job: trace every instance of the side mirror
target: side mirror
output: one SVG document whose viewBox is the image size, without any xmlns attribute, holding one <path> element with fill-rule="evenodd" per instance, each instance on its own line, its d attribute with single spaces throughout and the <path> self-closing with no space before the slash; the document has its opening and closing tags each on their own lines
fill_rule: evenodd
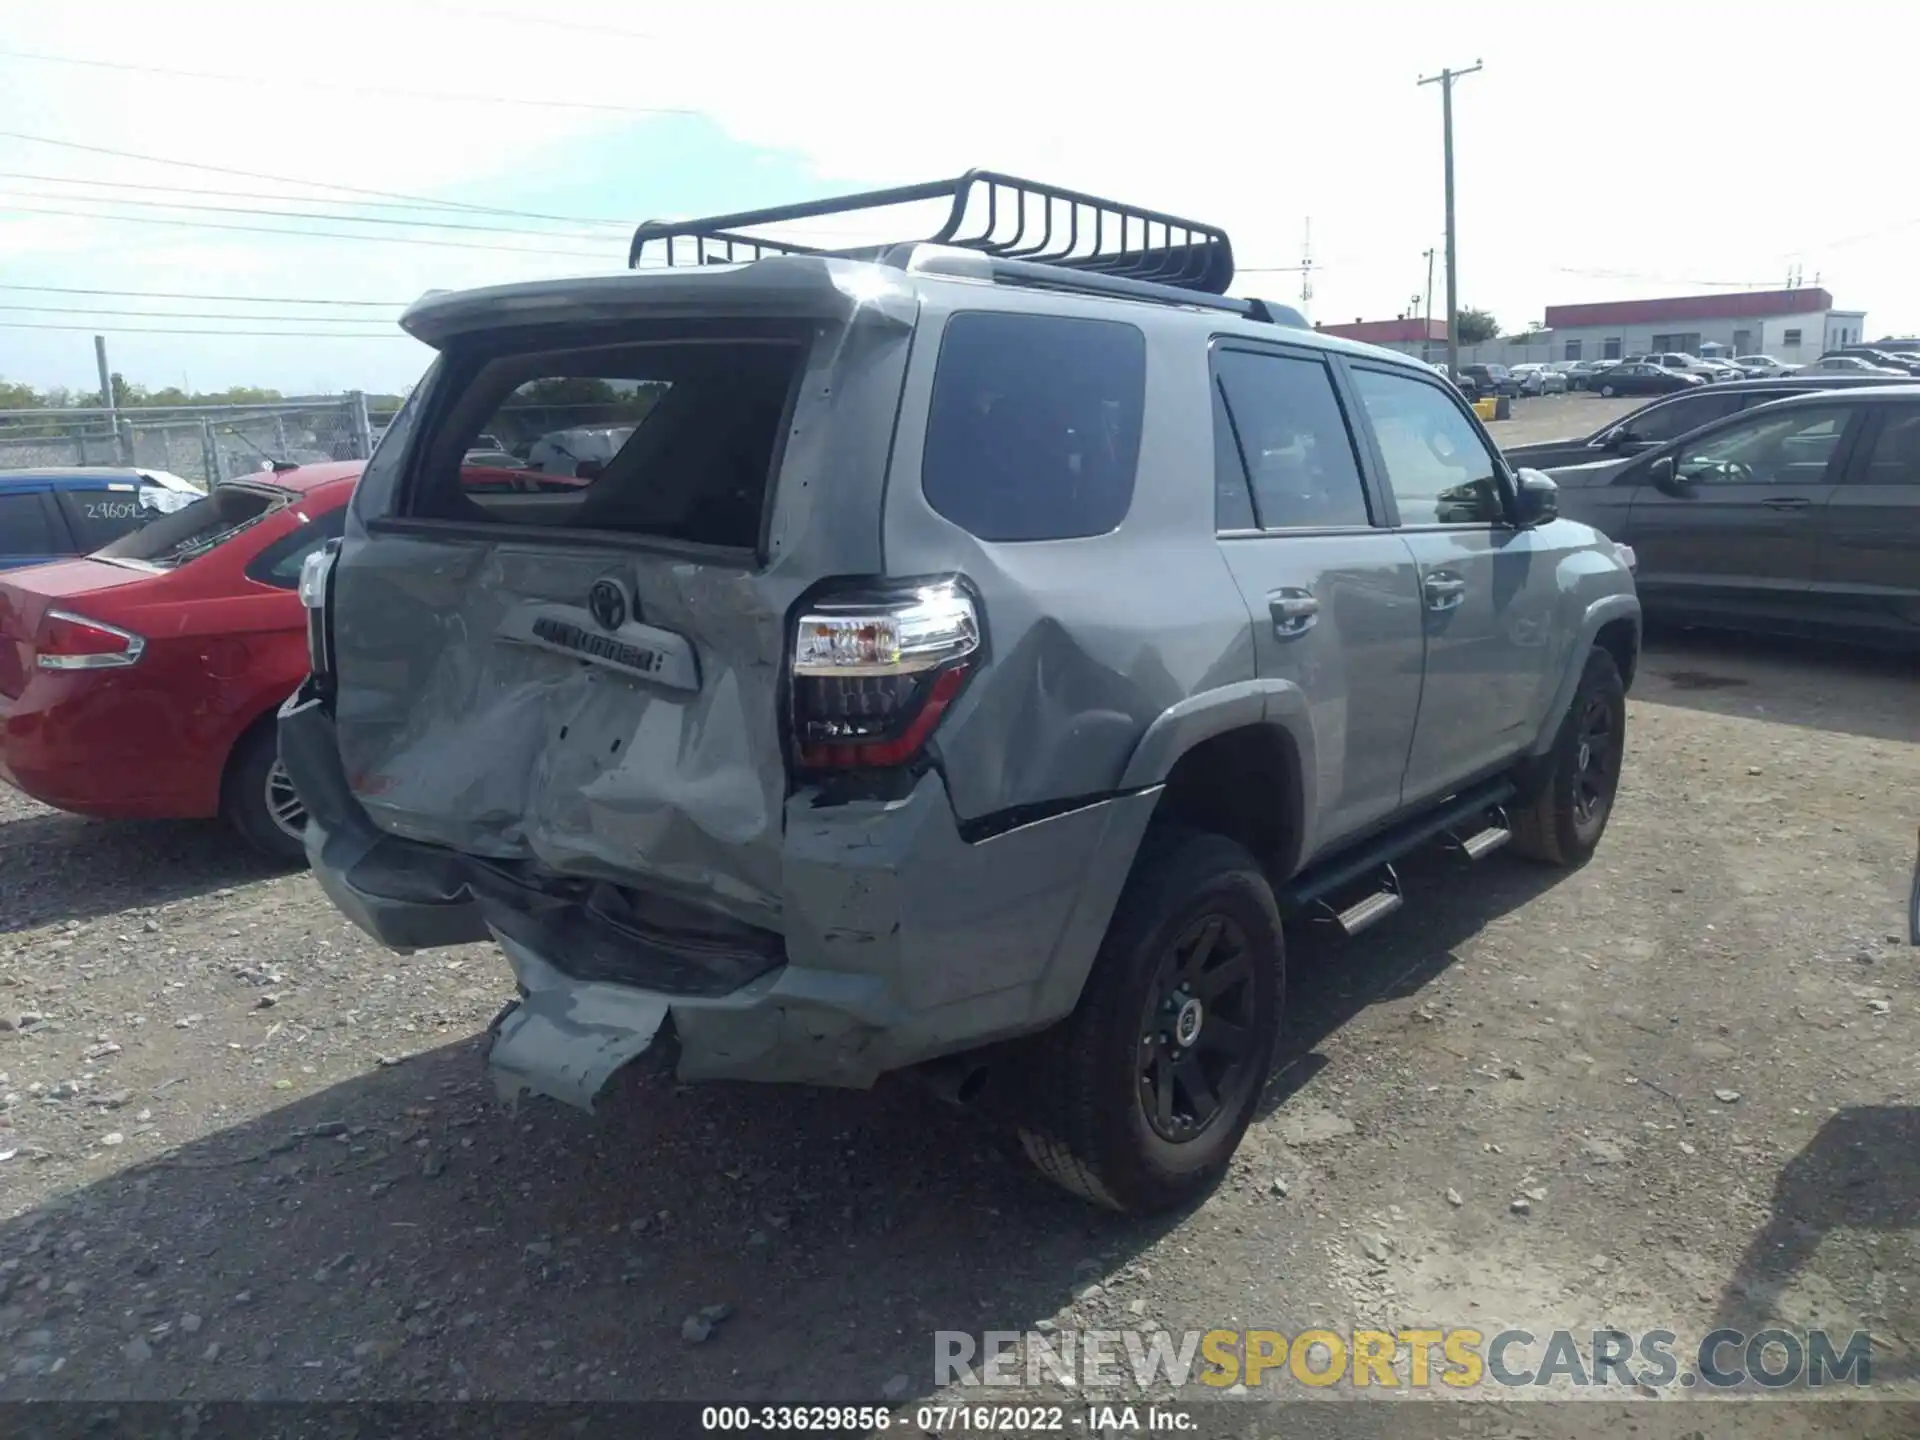
<svg viewBox="0 0 1920 1440">
<path fill-rule="evenodd" d="M 1654 487 L 1669 495 L 1680 496 L 1684 491 L 1684 486 L 1679 477 L 1674 459 L 1670 456 L 1662 456 L 1651 462 L 1647 472 L 1648 480 Z"/>
<path fill-rule="evenodd" d="M 1538 470 L 1522 469 L 1516 472 L 1517 490 L 1516 494 L 1518 523 L 1522 529 L 1543 525 L 1557 518 L 1559 512 L 1557 483 L 1551 478 Z"/>
</svg>

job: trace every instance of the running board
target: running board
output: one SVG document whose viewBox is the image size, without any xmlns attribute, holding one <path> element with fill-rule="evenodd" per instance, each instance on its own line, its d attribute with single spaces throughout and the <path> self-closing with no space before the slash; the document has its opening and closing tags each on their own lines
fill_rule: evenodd
<svg viewBox="0 0 1920 1440">
<path fill-rule="evenodd" d="M 1486 782 L 1459 793 L 1429 812 L 1393 827 L 1352 850 L 1304 872 L 1275 895 L 1284 914 L 1301 910 L 1360 880 L 1424 844 L 1463 825 L 1478 822 L 1483 827 L 1460 844 L 1463 850 L 1469 843 L 1483 845 L 1478 853 L 1483 855 L 1507 842 L 1503 838 L 1485 839 L 1490 830 L 1512 836 L 1503 825 L 1485 827 L 1484 815 L 1511 800 L 1517 789 L 1511 780 L 1503 778 Z M 1397 903 L 1381 911 L 1377 919 L 1397 908 Z"/>
<path fill-rule="evenodd" d="M 1495 806 L 1488 818 L 1489 822 L 1485 828 L 1464 837 L 1455 837 L 1456 848 L 1470 861 L 1477 861 L 1508 844 L 1513 838 L 1511 823 L 1503 807 Z"/>
<path fill-rule="evenodd" d="M 1330 912 L 1330 917 L 1347 938 L 1351 938 L 1402 908 L 1404 900 L 1397 875 L 1390 864 L 1382 867 L 1379 889 L 1345 909 Z"/>
</svg>

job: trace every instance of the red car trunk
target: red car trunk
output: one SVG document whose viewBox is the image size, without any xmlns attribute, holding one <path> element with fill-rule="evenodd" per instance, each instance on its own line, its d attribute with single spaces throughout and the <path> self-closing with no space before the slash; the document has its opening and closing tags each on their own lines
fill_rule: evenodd
<svg viewBox="0 0 1920 1440">
<path fill-rule="evenodd" d="M 160 577 L 108 562 L 82 558 L 0 574 L 0 694 L 10 699 L 19 697 L 34 669 L 35 641 L 49 608 L 67 611 L 115 624 L 129 599 L 136 599 Z"/>
</svg>

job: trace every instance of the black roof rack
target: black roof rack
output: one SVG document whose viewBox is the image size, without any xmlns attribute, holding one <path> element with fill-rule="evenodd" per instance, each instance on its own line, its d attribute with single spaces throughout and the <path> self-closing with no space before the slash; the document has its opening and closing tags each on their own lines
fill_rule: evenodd
<svg viewBox="0 0 1920 1440">
<path fill-rule="evenodd" d="M 652 257 L 671 265 L 733 264 L 775 255 L 814 255 L 878 260 L 900 244 L 938 244 L 979 251 L 999 261 L 1055 267 L 1215 296 L 1223 296 L 1235 273 L 1229 236 L 1217 227 L 1059 187 L 976 169 L 955 178 L 694 220 L 648 222 L 636 228 L 628 257 L 631 268 Z M 750 229 L 945 199 L 950 205 L 945 219 L 932 234 L 919 239 L 831 250 L 742 232 Z"/>
</svg>

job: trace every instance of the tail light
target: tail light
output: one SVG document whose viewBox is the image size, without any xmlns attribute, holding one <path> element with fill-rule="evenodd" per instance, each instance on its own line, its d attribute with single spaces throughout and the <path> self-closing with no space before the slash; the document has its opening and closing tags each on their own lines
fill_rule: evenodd
<svg viewBox="0 0 1920 1440">
<path fill-rule="evenodd" d="M 919 755 L 947 707 L 956 699 L 979 660 L 980 626 L 975 602 L 956 580 L 905 588 L 843 593 L 822 598 L 797 619 L 791 665 L 793 731 L 799 764 L 807 770 L 898 767 Z"/>
<path fill-rule="evenodd" d="M 49 670 L 89 670 L 130 666 L 140 659 L 146 643 L 143 637 L 115 626 L 61 609 L 49 609 L 44 613 L 34 644 L 37 667 Z"/>
<path fill-rule="evenodd" d="M 340 541 L 335 539 L 326 542 L 319 550 L 309 553 L 303 560 L 297 590 L 305 614 L 310 673 L 324 684 L 331 674 L 331 650 L 327 611 L 329 584 Z"/>
</svg>

